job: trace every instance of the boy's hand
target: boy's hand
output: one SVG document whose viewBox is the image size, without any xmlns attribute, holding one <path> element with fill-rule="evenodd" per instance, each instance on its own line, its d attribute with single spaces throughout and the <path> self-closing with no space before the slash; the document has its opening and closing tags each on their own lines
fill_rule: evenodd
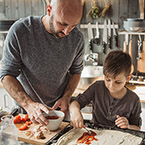
<svg viewBox="0 0 145 145">
<path fill-rule="evenodd" d="M 70 124 L 76 128 L 83 128 L 84 127 L 83 118 L 83 117 L 80 111 L 76 111 L 78 112 L 71 113 L 70 116 L 71 116 L 70 119 Z"/>
<path fill-rule="evenodd" d="M 121 117 L 118 115 L 117 114 L 117 119 L 115 121 L 115 125 L 116 123 L 117 127 L 124 128 L 129 128 L 129 123 L 126 117 Z"/>
</svg>

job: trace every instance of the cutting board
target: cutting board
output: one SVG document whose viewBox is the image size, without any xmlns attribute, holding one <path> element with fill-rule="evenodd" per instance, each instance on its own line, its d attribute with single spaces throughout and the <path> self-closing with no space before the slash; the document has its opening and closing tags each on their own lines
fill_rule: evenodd
<svg viewBox="0 0 145 145">
<path fill-rule="evenodd" d="M 54 131 L 50 131 L 50 133 L 48 133 L 44 134 L 46 138 L 44 139 L 37 139 L 33 137 L 28 138 L 30 137 L 26 135 L 25 136 L 26 131 L 22 131 L 18 130 L 18 140 L 21 141 L 32 144 L 37 145 L 44 145 L 52 138 L 66 127 L 69 123 L 67 122 L 62 122 L 61 125 L 58 130 Z M 15 124 L 18 129 L 22 124 Z M 34 126 L 34 124 L 32 124 L 31 123 L 30 128 Z"/>
</svg>

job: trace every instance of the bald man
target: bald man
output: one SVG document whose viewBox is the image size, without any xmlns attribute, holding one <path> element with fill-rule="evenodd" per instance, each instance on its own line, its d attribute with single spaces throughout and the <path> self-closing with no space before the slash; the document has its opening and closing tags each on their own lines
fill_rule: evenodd
<svg viewBox="0 0 145 145">
<path fill-rule="evenodd" d="M 2 61 L 2 66 L 0 74 L 1 80 L 5 89 L 6 89 L 19 106 L 23 108 L 29 116 L 32 121 L 46 125 L 49 123 L 43 115 L 43 112 L 49 114 L 49 110 L 58 108 L 66 114 L 68 110 L 69 101 L 73 93 L 77 86 L 80 79 L 80 75 L 83 67 L 84 42 L 82 33 L 75 26 L 80 22 L 82 15 L 82 9 L 81 0 L 61 0 L 52 0 L 51 4 L 47 8 L 47 15 L 43 16 L 31 16 L 18 20 L 10 29 L 5 42 Z"/>
</svg>

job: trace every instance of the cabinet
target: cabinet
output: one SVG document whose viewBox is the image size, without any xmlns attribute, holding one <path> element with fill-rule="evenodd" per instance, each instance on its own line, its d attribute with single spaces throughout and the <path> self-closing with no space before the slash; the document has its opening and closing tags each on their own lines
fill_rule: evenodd
<svg viewBox="0 0 145 145">
<path fill-rule="evenodd" d="M 14 100 L 13 99 L 3 87 L 1 88 L 0 89 L 0 108 L 1 106 L 3 111 L 7 111 L 10 112 L 13 106 L 15 106 Z"/>
</svg>

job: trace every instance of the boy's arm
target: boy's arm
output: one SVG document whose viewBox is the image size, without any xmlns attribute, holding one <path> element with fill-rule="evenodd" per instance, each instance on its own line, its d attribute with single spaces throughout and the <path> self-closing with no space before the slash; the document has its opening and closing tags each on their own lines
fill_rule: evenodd
<svg viewBox="0 0 145 145">
<path fill-rule="evenodd" d="M 75 127 L 76 128 L 80 128 L 84 127 L 83 118 L 83 117 L 80 110 L 80 106 L 78 102 L 76 101 L 72 101 L 69 108 L 70 112 L 70 121 L 71 125 Z"/>
<path fill-rule="evenodd" d="M 139 130 L 140 130 L 140 127 L 135 125 L 128 125 L 128 129 Z"/>
<path fill-rule="evenodd" d="M 140 130 L 140 127 L 136 125 L 130 125 L 128 119 L 125 117 L 121 117 L 118 115 L 117 114 L 117 119 L 115 120 L 115 124 L 118 126 L 116 127 L 125 128 L 136 130 Z"/>
</svg>

